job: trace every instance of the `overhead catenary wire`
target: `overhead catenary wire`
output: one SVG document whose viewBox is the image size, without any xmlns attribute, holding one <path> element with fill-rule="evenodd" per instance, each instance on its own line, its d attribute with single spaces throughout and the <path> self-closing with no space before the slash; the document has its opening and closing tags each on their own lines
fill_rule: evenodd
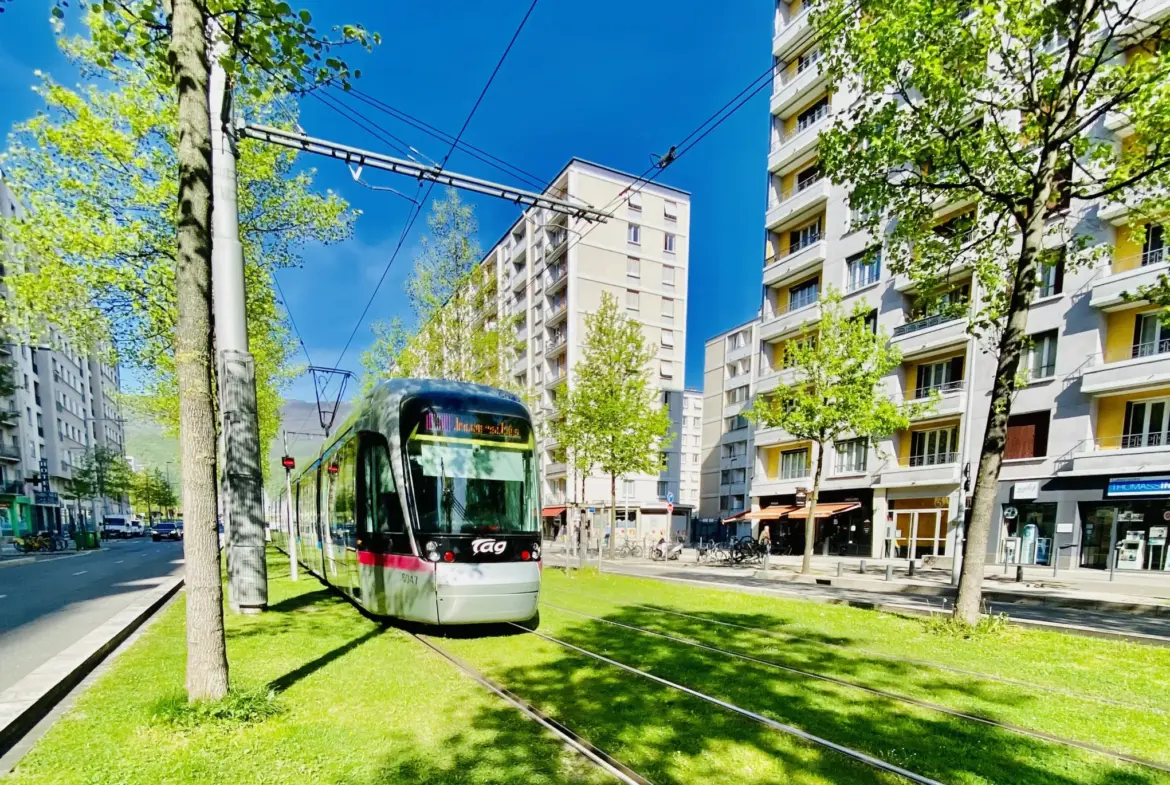
<svg viewBox="0 0 1170 785">
<path fill-rule="evenodd" d="M 388 260 L 378 281 L 368 299 L 334 365 L 339 367 L 371 307 L 389 271 L 401 250 L 406 238 L 428 200 L 435 184 L 433 180 L 429 184 L 424 195 L 419 199 L 397 245 Z M 438 168 L 442 171 L 454 152 L 499 71 L 539 1 L 533 0 L 496 64 L 463 124 Z"/>
</svg>

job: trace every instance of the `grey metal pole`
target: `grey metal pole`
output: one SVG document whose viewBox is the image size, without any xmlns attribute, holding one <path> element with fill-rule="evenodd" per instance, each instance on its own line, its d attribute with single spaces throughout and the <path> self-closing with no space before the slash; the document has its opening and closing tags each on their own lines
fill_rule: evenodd
<svg viewBox="0 0 1170 785">
<path fill-rule="evenodd" d="M 288 527 L 288 534 L 290 569 L 290 577 L 293 582 L 298 581 L 298 546 L 296 534 L 293 525 L 293 515 L 292 511 L 293 499 L 291 491 L 291 470 L 286 468 L 286 507 Z M 283 439 L 284 455 L 288 456 L 287 431 L 283 431 Z"/>
<path fill-rule="evenodd" d="M 1117 507 L 1113 507 L 1113 512 L 1110 535 L 1110 544 L 1108 557 L 1109 559 L 1109 580 L 1113 582 L 1116 564 L 1116 556 L 1115 552 L 1117 541 L 1117 528 L 1119 511 Z"/>
<path fill-rule="evenodd" d="M 222 479 L 227 515 L 228 602 L 232 609 L 246 614 L 263 611 L 268 605 L 265 551 L 265 529 L 262 502 L 263 481 L 259 446 L 254 361 L 248 349 L 245 297 L 243 248 L 239 238 L 235 144 L 230 132 L 231 102 L 230 87 L 221 59 L 228 45 L 212 22 L 209 27 L 212 44 L 209 101 L 212 149 L 212 263 L 213 309 L 220 387 L 220 411 L 223 439 L 223 468 Z"/>
</svg>

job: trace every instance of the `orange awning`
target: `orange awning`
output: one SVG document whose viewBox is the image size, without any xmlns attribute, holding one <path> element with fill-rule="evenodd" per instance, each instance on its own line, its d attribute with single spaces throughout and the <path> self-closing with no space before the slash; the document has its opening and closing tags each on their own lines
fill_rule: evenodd
<svg viewBox="0 0 1170 785">
<path fill-rule="evenodd" d="M 852 511 L 861 508 L 862 504 L 854 502 L 849 502 L 845 503 L 837 503 L 817 504 L 814 518 L 819 519 L 832 517 L 843 513 Z M 790 513 L 789 517 L 793 519 L 807 519 L 807 506 L 795 512 Z"/>
<path fill-rule="evenodd" d="M 794 506 L 782 505 L 778 505 L 755 511 L 746 514 L 746 518 L 752 520 L 777 520 L 787 515 L 791 515 L 795 511 L 800 509 Z"/>
<path fill-rule="evenodd" d="M 542 508 L 542 517 L 556 517 L 566 510 L 566 506 L 554 506 Z"/>
<path fill-rule="evenodd" d="M 734 514 L 722 518 L 721 523 L 725 524 L 739 521 L 743 519 L 747 511 L 745 511 Z"/>
</svg>

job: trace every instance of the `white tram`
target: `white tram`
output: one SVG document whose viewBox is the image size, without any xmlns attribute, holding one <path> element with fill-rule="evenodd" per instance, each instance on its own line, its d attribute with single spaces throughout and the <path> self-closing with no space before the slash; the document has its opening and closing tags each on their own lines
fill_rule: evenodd
<svg viewBox="0 0 1170 785">
<path fill-rule="evenodd" d="M 287 553 L 289 530 L 296 537 L 298 561 L 318 577 L 347 594 L 370 613 L 434 624 L 458 624 L 528 620 L 536 617 L 541 575 L 539 499 L 535 439 L 529 412 L 517 396 L 486 386 L 437 380 L 406 380 L 383 382 L 368 393 L 311 465 L 293 477 L 291 501 L 281 494 L 279 523 L 272 532 L 274 542 Z"/>
</svg>

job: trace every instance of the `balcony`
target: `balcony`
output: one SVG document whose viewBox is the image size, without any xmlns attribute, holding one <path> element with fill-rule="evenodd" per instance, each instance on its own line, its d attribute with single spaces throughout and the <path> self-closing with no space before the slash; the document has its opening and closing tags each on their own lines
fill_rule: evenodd
<svg viewBox="0 0 1170 785">
<path fill-rule="evenodd" d="M 761 427 L 756 429 L 752 435 L 753 442 L 758 447 L 769 447 L 797 441 L 796 437 L 779 427 Z M 762 477 L 764 473 L 762 471 L 758 473 Z"/>
<path fill-rule="evenodd" d="M 792 169 L 811 158 L 816 149 L 820 131 L 826 126 L 830 113 L 827 108 L 802 125 L 798 124 L 790 133 L 785 133 L 773 143 L 769 154 L 768 165 L 769 171 L 776 172 Z"/>
<path fill-rule="evenodd" d="M 1107 111 L 1106 118 L 1104 124 L 1105 128 L 1113 133 L 1120 138 L 1125 138 L 1133 134 L 1134 130 L 1131 120 L 1125 113 L 1118 111 Z"/>
<path fill-rule="evenodd" d="M 956 484 L 959 479 L 959 455 L 955 452 L 910 456 L 907 466 L 892 462 L 880 472 L 879 486 L 887 487 L 906 487 Z"/>
<path fill-rule="evenodd" d="M 932 397 L 937 395 L 937 401 L 935 405 L 911 417 L 911 421 L 918 422 L 947 417 L 951 417 L 963 413 L 965 406 L 966 379 L 909 390 L 904 400 L 911 403 L 922 404 L 929 402 Z"/>
<path fill-rule="evenodd" d="M 548 273 L 549 277 L 546 287 L 548 293 L 553 294 L 561 289 L 567 280 L 567 266 L 562 264 L 550 268 Z"/>
<path fill-rule="evenodd" d="M 513 360 L 511 373 L 515 376 L 521 374 L 526 373 L 528 365 L 528 356 L 526 352 L 522 352 Z"/>
<path fill-rule="evenodd" d="M 807 469 L 801 476 L 787 477 L 782 476 L 774 478 L 764 477 L 762 472 L 753 478 L 751 485 L 751 496 L 766 496 L 795 494 L 800 489 L 809 489 L 812 481 Z"/>
<path fill-rule="evenodd" d="M 0 494 L 9 495 L 24 495 L 24 484 L 20 482 L 12 481 L 0 483 Z"/>
<path fill-rule="evenodd" d="M 767 262 L 763 274 L 763 282 L 765 286 L 773 285 L 787 278 L 823 265 L 827 257 L 827 242 L 821 238 L 816 240 L 790 252 L 783 256 L 770 258 Z"/>
<path fill-rule="evenodd" d="M 563 320 L 567 313 L 567 299 L 563 298 L 560 301 L 550 304 L 545 320 L 547 325 L 552 325 L 558 323 Z"/>
<path fill-rule="evenodd" d="M 20 450 L 18 446 L 7 444 L 0 444 L 0 460 L 8 462 L 19 462 L 21 458 Z"/>
<path fill-rule="evenodd" d="M 781 231 L 794 226 L 803 219 L 812 217 L 815 212 L 822 208 L 828 200 L 830 184 L 827 178 L 820 178 L 800 184 L 776 200 L 769 202 L 766 215 L 766 228 L 772 231 Z"/>
<path fill-rule="evenodd" d="M 561 252 L 567 247 L 567 230 L 561 230 L 549 234 L 548 244 L 546 250 L 545 258 L 551 263 L 560 256 Z"/>
<path fill-rule="evenodd" d="M 1107 311 L 1129 306 L 1133 304 L 1125 299 L 1126 294 L 1136 295 L 1141 287 L 1157 283 L 1158 279 L 1170 270 L 1170 252 L 1165 249 L 1156 249 L 1131 257 L 1127 257 L 1114 261 L 1110 274 L 1093 281 L 1090 305 Z M 1116 267 L 1129 268 L 1118 272 L 1111 272 Z"/>
<path fill-rule="evenodd" d="M 789 307 L 784 311 L 771 316 L 767 315 L 759 330 L 761 340 L 768 341 L 801 329 L 820 320 L 821 312 L 819 300 L 805 305 L 802 300 L 798 308 Z"/>
<path fill-rule="evenodd" d="M 565 475 L 567 470 L 567 464 L 564 462 L 552 462 L 545 464 L 544 473 L 546 477 L 561 476 Z"/>
<path fill-rule="evenodd" d="M 938 314 L 894 327 L 892 342 L 900 348 L 905 359 L 954 346 L 965 344 L 970 339 L 966 330 L 967 322 L 966 317 L 949 314 Z"/>
<path fill-rule="evenodd" d="M 803 69 L 795 72 L 784 71 L 777 81 L 776 89 L 771 99 L 770 106 L 772 114 L 783 119 L 793 114 L 800 105 L 817 91 L 823 89 L 826 82 L 825 77 L 818 61 L 810 61 Z"/>
<path fill-rule="evenodd" d="M 776 369 L 761 369 L 760 375 L 756 383 L 756 393 L 768 392 L 777 388 L 790 386 L 795 383 L 799 372 L 793 367 L 783 367 Z"/>
<path fill-rule="evenodd" d="M 1056 472 L 1079 474 L 1127 474 L 1170 470 L 1170 434 L 1154 432 L 1146 434 L 1138 434 L 1087 439 L 1067 454 L 1056 460 Z"/>
<path fill-rule="evenodd" d="M 807 6 L 796 15 L 788 19 L 782 26 L 778 26 L 773 42 L 773 53 L 775 57 L 783 58 L 805 42 L 813 34 L 813 28 L 810 21 L 809 6 Z"/>
<path fill-rule="evenodd" d="M 545 351 L 548 356 L 555 356 L 564 352 L 567 345 L 567 335 L 564 331 L 555 335 L 548 340 Z"/>
<path fill-rule="evenodd" d="M 522 239 L 517 245 L 510 249 L 510 260 L 515 266 L 519 267 L 523 265 L 526 259 L 527 245 Z"/>
<path fill-rule="evenodd" d="M 1151 342 L 1134 344 L 1119 350 L 1108 351 L 1092 359 L 1082 373 L 1081 393 L 1092 395 L 1098 395 L 1160 387 L 1170 384 L 1170 337 Z"/>
<path fill-rule="evenodd" d="M 546 373 L 545 380 L 546 386 L 555 386 L 562 383 L 566 380 L 567 374 L 565 367 L 562 367 L 555 370 L 549 371 Z"/>
</svg>

